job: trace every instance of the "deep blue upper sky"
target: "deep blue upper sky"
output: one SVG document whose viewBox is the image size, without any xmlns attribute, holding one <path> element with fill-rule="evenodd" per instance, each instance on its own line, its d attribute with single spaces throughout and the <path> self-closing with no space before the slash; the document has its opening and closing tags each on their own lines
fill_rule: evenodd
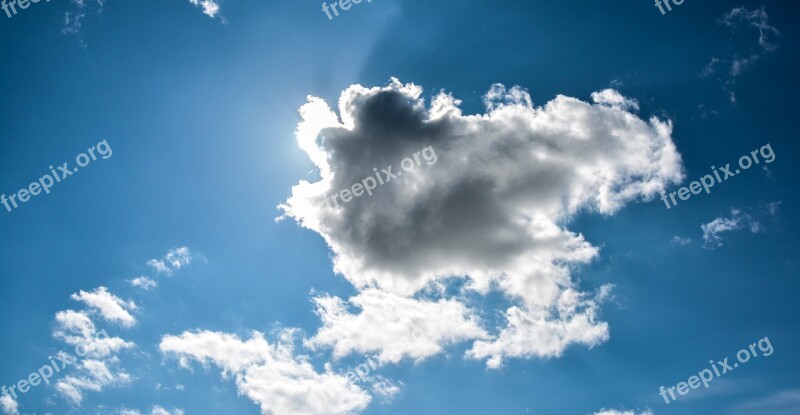
<svg viewBox="0 0 800 415">
<path fill-rule="evenodd" d="M 64 14 L 76 8 L 65 0 L 36 3 L 8 20 L 0 11 L 0 194 L 12 194 L 105 138 L 114 156 L 96 161 L 10 213 L 0 205 L 0 385 L 11 385 L 47 363 L 48 356 L 66 346 L 53 336 L 55 312 L 81 307 L 69 295 L 101 286 L 139 306 L 134 328 L 107 327 L 138 346 L 120 355 L 121 365 L 134 379 L 128 384 L 87 393 L 80 407 L 69 404 L 52 386 L 38 387 L 18 399 L 20 413 L 119 413 L 122 407 L 148 412 L 154 405 L 183 409 L 186 414 L 258 414 L 260 410 L 214 367 L 186 370 L 158 351 L 160 338 L 188 330 L 209 330 L 248 336 L 252 330 L 270 333 L 281 327 L 297 327 L 311 335 L 321 326 L 308 293 L 314 290 L 347 298 L 356 290 L 332 269 L 330 251 L 323 238 L 289 220 L 276 222 L 277 210 L 299 180 L 313 180 L 315 167 L 294 140 L 299 108 L 310 94 L 333 104 L 348 85 L 384 86 L 391 76 L 423 87 L 426 99 L 443 89 L 462 101 L 465 114 L 483 113 L 482 95 L 495 83 L 525 87 L 539 106 L 561 94 L 588 101 L 592 92 L 611 87 L 639 101 L 641 118 L 656 116 L 674 122 L 673 138 L 683 158 L 687 184 L 769 142 L 777 155 L 768 172 L 755 168 L 669 210 L 658 200 L 632 203 L 613 215 L 581 214 L 568 226 L 600 249 L 599 257 L 573 274 L 586 291 L 614 283 L 613 297 L 600 308 L 600 317 L 610 325 L 610 339 L 592 348 L 575 344 L 559 358 L 512 359 L 501 370 L 487 370 L 483 362 L 463 358 L 466 343 L 419 363 L 408 361 L 383 368 L 381 374 L 403 384 L 390 403 L 374 399 L 364 414 L 591 414 L 603 408 L 651 411 L 655 414 L 800 414 L 800 364 L 798 252 L 797 139 L 794 94 L 799 92 L 797 4 L 776 0 L 707 2 L 688 0 L 663 16 L 650 1 L 388 1 L 362 2 L 329 22 L 315 1 L 224 0 L 219 17 L 211 19 L 186 0 L 106 1 L 102 8 L 87 8 L 78 33 L 64 34 Z M 672 386 L 767 335 L 775 351 L 666 406 L 658 393 L 659 386 Z M 145 291 L 130 286 L 128 279 L 154 273 L 145 263 L 183 245 L 195 252 L 192 264 L 160 279 L 157 290 Z M 727 28 L 718 19 L 736 7 L 766 10 L 777 50 L 765 51 L 752 27 Z M 731 208 L 739 209 L 761 224 L 758 232 L 742 229 L 724 234 L 724 245 L 715 249 L 704 246 L 701 225 L 730 215 Z M 733 79 L 724 65 L 756 53 L 760 57 Z M 714 56 L 722 61 L 715 75 L 699 76 Z M 333 363 L 341 372 L 365 359 L 356 356 Z M 330 355 L 308 352 L 319 371 Z M 780 200 L 780 207 L 772 214 L 764 206 Z"/>
</svg>

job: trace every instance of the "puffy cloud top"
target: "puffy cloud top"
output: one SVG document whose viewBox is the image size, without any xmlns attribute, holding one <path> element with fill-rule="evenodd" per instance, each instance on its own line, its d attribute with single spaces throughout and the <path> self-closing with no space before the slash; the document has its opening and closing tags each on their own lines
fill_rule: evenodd
<svg viewBox="0 0 800 415">
<path fill-rule="evenodd" d="M 529 94 L 520 88 L 507 89 L 496 84 L 486 96 L 487 114 L 462 116 L 457 100 L 441 92 L 427 109 L 418 87 L 396 81 L 383 88 L 349 87 L 338 100 L 341 122 L 324 102 L 313 97 L 301 110 L 303 121 L 298 128 L 298 142 L 320 169 L 322 179 L 314 183 L 300 182 L 282 208 L 287 215 L 324 236 L 336 253 L 336 268 L 358 287 L 372 285 L 408 294 L 416 291 L 429 282 L 443 276 L 464 275 L 483 280 L 508 271 L 516 261 L 533 255 L 548 261 L 554 257 L 580 261 L 594 254 L 583 239 L 557 226 L 583 209 L 612 215 L 627 202 L 639 198 L 648 199 L 682 178 L 680 157 L 670 136 L 672 123 L 655 118 L 645 121 L 626 110 L 636 105 L 612 89 L 593 94 L 596 105 L 560 95 L 542 107 L 533 107 Z M 347 188 L 391 164 L 397 173 L 399 161 L 430 145 L 438 157 L 435 165 L 419 168 L 374 190 L 372 197 L 361 197 L 337 207 L 323 201 L 327 195 Z"/>
</svg>

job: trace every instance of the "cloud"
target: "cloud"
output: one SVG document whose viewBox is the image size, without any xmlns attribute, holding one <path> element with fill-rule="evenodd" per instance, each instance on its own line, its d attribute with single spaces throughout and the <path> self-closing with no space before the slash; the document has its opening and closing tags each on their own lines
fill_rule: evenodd
<svg viewBox="0 0 800 415">
<path fill-rule="evenodd" d="M 158 405 L 154 405 L 149 415 L 184 415 L 184 410 L 175 408 L 171 411 L 166 409 L 163 407 Z M 143 415 L 145 414 L 137 410 L 126 409 L 122 409 L 118 415 Z"/>
<path fill-rule="evenodd" d="M 62 32 L 65 34 L 77 34 L 80 30 L 82 26 L 81 20 L 85 17 L 85 13 L 73 12 L 67 11 L 64 16 Z"/>
<path fill-rule="evenodd" d="M 158 273 L 163 273 L 170 276 L 173 272 L 191 264 L 193 257 L 193 253 L 185 246 L 169 250 L 161 259 L 151 259 L 147 261 L 147 265 L 154 269 Z"/>
<path fill-rule="evenodd" d="M 401 390 L 399 385 L 394 382 L 379 375 L 375 375 L 373 381 L 370 386 L 372 391 L 385 403 L 390 402 Z M 402 385 L 402 381 L 400 384 Z"/>
<path fill-rule="evenodd" d="M 467 356 L 477 359 L 487 359 L 488 368 L 501 367 L 504 357 L 526 358 L 533 357 L 559 357 L 570 344 L 580 344 L 593 347 L 609 339 L 609 328 L 607 323 L 597 321 L 597 315 L 599 304 L 607 295 L 611 288 L 605 287 L 596 298 L 588 299 L 586 294 L 569 289 L 562 292 L 555 306 L 550 310 L 524 306 L 513 306 L 504 313 L 509 325 L 492 341 L 477 340 Z"/>
<path fill-rule="evenodd" d="M 239 392 L 260 405 L 262 413 L 266 415 L 328 415 L 347 414 L 365 409 L 371 399 L 367 393 L 344 377 L 330 372 L 318 373 L 304 356 L 295 356 L 293 342 L 294 331 L 288 330 L 282 332 L 277 344 L 270 344 L 261 333 L 254 332 L 249 340 L 243 341 L 235 335 L 209 331 L 185 332 L 178 336 L 168 335 L 162 338 L 159 348 L 163 354 L 177 357 L 182 366 L 190 368 L 190 361 L 197 361 L 205 366 L 212 364 L 221 369 L 224 377 L 234 377 Z"/>
<path fill-rule="evenodd" d="M 763 209 L 773 216 L 776 214 L 782 204 L 782 201 L 776 201 L 774 202 L 770 202 L 763 205 L 762 208 Z"/>
<path fill-rule="evenodd" d="M 202 7 L 203 13 L 207 15 L 212 18 L 215 18 L 218 14 L 220 10 L 220 6 L 218 2 L 213 0 L 189 0 L 190 3 L 196 6 Z"/>
<path fill-rule="evenodd" d="M 151 415 L 184 415 L 184 411 L 181 409 L 173 409 L 173 411 L 169 411 L 162 407 L 158 405 L 154 406 L 151 412 Z"/>
<path fill-rule="evenodd" d="M 192 260 L 192 256 L 190 250 L 186 247 L 181 247 L 168 251 L 164 258 L 167 263 L 174 269 L 179 269 L 185 266 L 190 264 Z"/>
<path fill-rule="evenodd" d="M 136 322 L 135 318 L 130 314 L 129 310 L 136 310 L 138 306 L 132 301 L 126 302 L 109 292 L 106 287 L 100 286 L 92 292 L 79 291 L 77 294 L 72 294 L 71 298 L 77 301 L 81 301 L 91 308 L 97 311 L 105 320 L 123 325 L 125 327 L 132 327 Z"/>
<path fill-rule="evenodd" d="M 670 244 L 674 245 L 685 246 L 691 243 L 691 239 L 682 237 L 676 235 L 670 240 Z"/>
<path fill-rule="evenodd" d="M 717 57 L 712 57 L 710 61 L 703 69 L 700 74 L 701 77 L 705 78 L 709 77 L 715 73 L 717 65 L 720 63 L 720 59 L 716 58 Z"/>
<path fill-rule="evenodd" d="M 632 110 L 639 111 L 639 105 L 637 100 L 624 97 L 615 90 L 613 89 L 606 89 L 599 92 L 595 92 L 591 94 L 593 101 L 599 104 L 604 104 L 609 106 L 626 110 Z"/>
<path fill-rule="evenodd" d="M 62 21 L 62 33 L 66 35 L 76 36 L 80 47 L 85 48 L 88 46 L 83 39 L 81 28 L 82 29 L 83 20 L 88 12 L 92 11 L 98 14 L 102 12 L 105 0 L 71 0 L 68 10 L 64 14 Z"/>
<path fill-rule="evenodd" d="M 649 415 L 653 415 L 653 411 L 647 410 L 643 412 L 625 411 L 609 409 L 603 409 L 598 412 L 596 412 L 592 415 Z"/>
<path fill-rule="evenodd" d="M 762 229 L 761 224 L 750 215 L 732 207 L 731 209 L 731 216 L 728 218 L 722 216 L 715 219 L 708 223 L 700 225 L 703 232 L 704 247 L 713 249 L 723 246 L 723 241 L 722 234 L 729 232 L 738 231 L 747 227 L 753 233 L 757 233 Z"/>
<path fill-rule="evenodd" d="M 2 410 L 4 415 L 19 415 L 18 404 L 11 396 L 6 394 L 0 396 L 0 410 Z"/>
<path fill-rule="evenodd" d="M 460 302 L 448 300 L 422 301 L 374 289 L 369 289 L 350 299 L 349 303 L 361 310 L 357 315 L 349 312 L 347 303 L 337 297 L 325 296 L 315 298 L 317 312 L 324 325 L 308 343 L 313 349 L 322 345 L 333 347 L 334 357 L 342 357 L 354 352 L 362 354 L 377 353 L 382 362 L 397 362 L 406 356 L 417 360 L 437 354 L 447 345 L 470 339 L 487 337 L 486 332 L 480 327 L 478 319 Z"/>
<path fill-rule="evenodd" d="M 151 259 L 147 261 L 147 265 L 153 268 L 156 272 L 161 273 L 171 274 L 172 270 L 166 266 L 165 262 L 163 260 L 157 259 Z"/>
<path fill-rule="evenodd" d="M 597 319 L 599 299 L 580 292 L 571 276 L 571 269 L 594 259 L 599 251 L 581 235 L 565 228 L 575 216 L 585 213 L 614 214 L 629 202 L 648 200 L 683 178 L 681 160 L 671 137 L 672 123 L 653 117 L 645 121 L 629 111 L 636 108 L 635 101 L 609 89 L 593 94 L 593 103 L 561 95 L 542 106 L 534 106 L 527 90 L 494 85 L 485 96 L 486 114 L 462 115 L 458 100 L 442 91 L 427 106 L 421 98 L 422 88 L 393 79 L 387 87 L 351 86 L 340 95 L 338 116 L 322 99 L 312 97 L 300 110 L 302 120 L 297 129 L 297 142 L 319 169 L 320 179 L 315 182 L 301 181 L 280 209 L 299 224 L 320 234 L 334 253 L 334 268 L 363 293 L 348 301 L 353 304 L 380 297 L 380 301 L 399 302 L 397 296 L 420 302 L 416 294 L 451 277 L 465 282 L 464 292 L 483 296 L 496 289 L 513 303 L 505 311 L 505 327 L 486 328 L 493 338 L 477 339 L 468 357 L 487 358 L 491 367 L 498 367 L 503 357 L 556 356 L 572 343 L 594 345 L 608 338 L 608 326 Z M 425 333 L 427 352 L 401 350 L 383 340 L 391 330 L 407 331 L 405 326 L 365 325 L 385 321 L 380 305 L 370 303 L 359 318 L 338 308 L 344 303 L 332 301 L 333 314 L 344 320 L 324 325 L 320 336 L 332 328 L 355 337 L 321 341 L 339 351 L 374 350 L 384 356 L 427 354 L 453 334 L 457 340 L 482 334 L 477 330 L 464 330 L 464 319 L 457 319 L 459 330 L 453 333 Z M 338 207 L 326 205 L 324 197 L 361 181 L 385 166 L 394 166 L 394 172 L 403 176 L 376 189 L 370 197 L 356 198 Z M 438 162 L 423 169 L 405 171 L 396 167 L 402 158 L 418 155 L 424 147 L 435 151 Z M 492 305 L 485 301 L 470 306 L 493 314 Z M 534 334 L 546 336 L 532 341 L 524 337 Z M 465 307 L 464 317 L 474 313 Z"/>
<path fill-rule="evenodd" d="M 68 10 L 64 14 L 62 21 L 62 33 L 66 35 L 78 36 L 80 46 L 86 49 L 87 45 L 82 36 L 83 21 L 89 12 L 93 12 L 97 14 L 101 13 L 105 4 L 105 0 L 71 0 Z M 203 13 L 212 18 L 219 16 L 220 10 L 220 1 L 214 0 L 189 0 L 190 3 L 201 8 Z M 226 19 L 220 16 L 221 21 L 224 23 Z"/>
<path fill-rule="evenodd" d="M 155 288 L 159 285 L 156 281 L 145 276 L 140 276 L 130 280 L 131 286 L 141 288 L 145 290 L 150 290 Z"/>
<path fill-rule="evenodd" d="M 743 6 L 733 9 L 722 17 L 721 22 L 725 25 L 732 29 L 736 29 L 742 25 L 749 26 L 757 29 L 759 33 L 758 43 L 764 51 L 774 51 L 779 47 L 772 42 L 771 36 L 780 36 L 778 29 L 768 24 L 769 17 L 766 12 L 764 6 L 758 9 L 750 10 Z"/>
<path fill-rule="evenodd" d="M 108 361 L 100 360 L 86 359 L 76 363 L 75 367 L 78 371 L 76 375 L 69 375 L 55 383 L 55 388 L 72 403 L 76 405 L 80 405 L 84 398 L 85 391 L 90 391 L 99 392 L 105 387 L 111 385 L 117 385 L 129 383 L 131 379 L 130 375 L 123 371 L 112 371 L 109 365 L 118 362 L 115 360 Z"/>
<path fill-rule="evenodd" d="M 110 337 L 104 331 L 98 332 L 93 322 L 85 312 L 80 312 L 72 310 L 58 311 L 55 316 L 56 326 L 53 332 L 54 337 L 71 346 L 80 346 L 85 352 L 87 356 L 98 358 L 104 358 L 122 350 L 133 348 L 135 345 L 118 337 Z"/>
<path fill-rule="evenodd" d="M 748 68 L 767 54 L 779 49 L 774 39 L 780 35 L 779 30 L 768 23 L 769 18 L 764 6 L 758 9 L 750 10 L 743 6 L 732 9 L 719 19 L 719 23 L 734 32 L 741 29 L 755 29 L 758 33 L 758 45 L 745 48 L 739 48 L 733 56 L 720 58 L 712 57 L 710 61 L 703 69 L 700 74 L 701 77 L 707 78 L 717 74 L 718 68 L 727 64 L 728 68 L 726 72 L 719 75 L 719 81 L 723 89 L 728 95 L 731 102 L 735 104 L 737 100 L 734 88 L 736 79 Z"/>
<path fill-rule="evenodd" d="M 116 352 L 133 348 L 135 344 L 118 337 L 110 337 L 104 330 L 98 331 L 94 322 L 86 311 L 63 310 L 56 313 L 55 318 L 56 324 L 52 335 L 68 345 L 74 346 L 77 357 L 64 352 L 59 352 L 60 360 L 73 367 L 74 373 L 64 377 L 55 383 L 55 389 L 74 405 L 81 405 L 86 391 L 100 392 L 104 387 L 126 384 L 131 381 L 131 376 L 123 370 L 118 368 L 119 362 Z M 83 302 L 89 307 L 98 311 L 104 319 L 114 322 L 120 322 L 127 328 L 135 322 L 123 306 L 129 307 L 134 303 L 126 303 L 108 292 L 104 287 L 100 287 L 90 294 L 80 290 L 79 294 L 73 294 L 72 298 Z"/>
</svg>

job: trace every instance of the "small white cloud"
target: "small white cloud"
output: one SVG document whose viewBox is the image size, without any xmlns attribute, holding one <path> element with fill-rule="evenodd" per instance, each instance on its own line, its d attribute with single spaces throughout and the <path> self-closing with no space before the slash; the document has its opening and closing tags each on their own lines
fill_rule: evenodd
<svg viewBox="0 0 800 415">
<path fill-rule="evenodd" d="M 86 359 L 76 363 L 75 366 L 78 372 L 76 375 L 69 375 L 55 383 L 55 389 L 74 405 L 80 405 L 84 398 L 85 391 L 99 392 L 105 387 L 111 385 L 128 384 L 131 380 L 130 375 L 123 371 L 113 371 L 108 367 L 109 361 Z"/>
<path fill-rule="evenodd" d="M 190 264 L 192 260 L 192 256 L 190 250 L 186 247 L 181 247 L 168 251 L 164 258 L 167 263 L 174 269 L 179 269 L 185 266 Z"/>
<path fill-rule="evenodd" d="M 730 77 L 736 77 L 745 71 L 746 67 L 747 68 L 757 61 L 761 57 L 757 54 L 744 58 L 738 58 L 734 59 L 731 65 L 730 72 Z"/>
<path fill-rule="evenodd" d="M 144 413 L 138 410 L 124 408 L 120 410 L 119 415 L 184 415 L 184 410 L 175 407 L 172 411 L 168 410 L 162 406 L 158 405 L 154 405 L 149 413 L 145 412 Z"/>
<path fill-rule="evenodd" d="M 135 346 L 134 344 L 126 341 L 118 337 L 111 337 L 103 331 L 98 332 L 93 322 L 86 313 L 72 310 L 58 311 L 55 316 L 56 326 L 53 332 L 53 336 L 71 346 L 80 346 L 87 356 L 95 358 L 102 358 L 107 357 L 121 350 L 129 349 Z"/>
<path fill-rule="evenodd" d="M 637 100 L 625 97 L 617 91 L 613 89 L 606 89 L 601 91 L 592 93 L 591 96 L 595 103 L 606 105 L 624 110 L 639 110 L 639 105 Z"/>
<path fill-rule="evenodd" d="M 19 415 L 18 405 L 17 401 L 12 398 L 12 397 L 8 394 L 0 396 L 0 410 L 2 410 L 4 415 Z"/>
<path fill-rule="evenodd" d="M 62 21 L 62 34 L 77 36 L 79 44 L 82 48 L 86 48 L 86 42 L 83 40 L 81 32 L 83 21 L 89 11 L 97 14 L 101 13 L 105 0 L 72 0 L 69 5 L 68 10 L 64 14 Z"/>
<path fill-rule="evenodd" d="M 213 0 L 189 0 L 190 3 L 196 6 L 202 7 L 203 11 L 202 12 L 212 18 L 215 18 L 218 14 L 220 10 L 219 3 Z"/>
<path fill-rule="evenodd" d="M 171 274 L 172 270 L 168 268 L 163 260 L 157 259 L 151 259 L 147 261 L 147 265 L 151 267 L 157 272 L 162 273 Z"/>
<path fill-rule="evenodd" d="M 170 411 L 161 406 L 155 405 L 151 411 L 151 415 L 184 415 L 184 411 L 181 409 L 174 409 Z"/>
<path fill-rule="evenodd" d="M 705 78 L 709 77 L 715 73 L 716 71 L 716 66 L 720 63 L 720 59 L 716 58 L 717 57 L 712 57 L 712 58 L 708 64 L 704 67 L 700 74 L 701 77 Z"/>
<path fill-rule="evenodd" d="M 74 337 L 81 340 L 91 338 L 96 332 L 95 325 L 89 316 L 85 313 L 72 310 L 67 310 L 63 311 L 59 311 L 55 316 L 57 324 L 56 337 L 66 339 Z M 77 342 L 69 341 L 70 344 L 77 344 Z"/>
<path fill-rule="evenodd" d="M 770 215 L 774 216 L 777 212 L 782 204 L 782 201 L 778 201 L 774 202 L 771 202 L 766 204 L 764 207 L 770 214 Z"/>
<path fill-rule="evenodd" d="M 105 287 L 101 286 L 96 289 L 92 292 L 79 291 L 79 293 L 74 294 L 70 297 L 74 300 L 83 302 L 89 307 L 97 311 L 106 320 L 111 322 L 118 323 L 126 327 L 132 327 L 136 322 L 135 318 L 130 314 L 129 310 L 137 310 L 136 304 L 131 301 L 127 302 L 112 294 Z"/>
<path fill-rule="evenodd" d="M 82 26 L 82 20 L 85 16 L 85 13 L 75 12 L 69 12 L 69 11 L 64 14 L 62 31 L 64 34 L 73 35 L 79 33 Z"/>
<path fill-rule="evenodd" d="M 502 330 L 498 336 L 490 341 L 477 340 L 471 350 L 467 351 L 467 356 L 476 359 L 487 359 L 487 367 L 494 369 L 501 367 L 505 358 L 559 357 L 570 344 L 582 344 L 591 348 L 609 339 L 609 323 L 598 321 L 597 316 L 599 305 L 610 293 L 610 285 L 602 288 L 596 297 L 590 299 L 587 294 L 570 289 L 563 291 L 553 307 L 513 306 L 504 313 L 509 325 Z"/>
<path fill-rule="evenodd" d="M 691 244 L 691 239 L 678 236 L 673 236 L 669 244 L 682 246 L 688 245 L 690 242 Z"/>
<path fill-rule="evenodd" d="M 642 412 L 627 411 L 608 409 L 603 409 L 598 412 L 596 412 L 592 415 L 653 415 L 653 413 L 649 410 Z"/>
<path fill-rule="evenodd" d="M 731 217 L 719 217 L 708 223 L 700 225 L 703 231 L 704 246 L 713 249 L 723 246 L 723 241 L 722 234 L 747 228 L 753 233 L 759 232 L 762 228 L 760 223 L 754 219 L 748 214 L 737 209 L 731 208 Z"/>
<path fill-rule="evenodd" d="M 162 273 L 170 276 L 173 272 L 191 264 L 193 257 L 193 253 L 185 246 L 169 250 L 161 259 L 151 259 L 147 261 L 147 265 L 154 269 L 158 273 Z"/>
<path fill-rule="evenodd" d="M 373 393 L 381 398 L 384 403 L 391 401 L 401 390 L 399 385 L 391 380 L 390 380 L 379 375 L 376 375 L 371 385 L 371 389 Z"/>
<path fill-rule="evenodd" d="M 130 282 L 133 287 L 141 288 L 145 290 L 150 290 L 157 287 L 159 285 L 156 281 L 145 276 L 141 276 L 131 280 Z"/>
</svg>

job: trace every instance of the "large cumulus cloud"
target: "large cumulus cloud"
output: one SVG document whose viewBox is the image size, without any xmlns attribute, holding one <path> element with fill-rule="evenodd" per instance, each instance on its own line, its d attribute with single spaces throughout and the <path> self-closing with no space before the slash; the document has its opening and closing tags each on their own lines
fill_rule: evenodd
<svg viewBox="0 0 800 415">
<path fill-rule="evenodd" d="M 485 96 L 486 114 L 463 115 L 457 99 L 442 92 L 425 105 L 420 87 L 393 79 L 387 87 L 352 86 L 342 93 L 336 114 L 324 101 L 313 97 L 302 108 L 297 134 L 299 144 L 320 170 L 318 182 L 301 181 L 280 209 L 303 226 L 320 234 L 333 250 L 335 270 L 373 299 L 375 290 L 421 302 L 421 291 L 452 277 L 465 279 L 467 291 L 483 295 L 496 288 L 514 303 L 506 309 L 503 327 L 484 327 L 491 336 L 473 326 L 472 309 L 456 314 L 461 333 L 433 334 L 426 323 L 426 338 L 436 343 L 469 338 L 477 340 L 467 356 L 485 359 L 492 368 L 500 365 L 504 357 L 557 356 L 571 343 L 594 345 L 608 337 L 608 326 L 596 317 L 601 296 L 581 292 L 571 277 L 571 269 L 594 259 L 599 249 L 566 226 L 579 213 L 613 214 L 632 200 L 648 200 L 682 178 L 681 159 L 671 138 L 671 122 L 637 116 L 637 103 L 610 89 L 592 94 L 593 103 L 561 95 L 542 106 L 535 106 L 526 90 L 494 85 Z M 325 198 L 391 165 L 397 173 L 400 161 L 429 146 L 436 154 L 436 163 L 423 164 L 365 195 L 341 204 L 326 203 Z M 356 319 L 354 312 L 337 307 L 338 319 L 325 321 L 324 333 L 314 339 L 340 352 L 382 349 L 374 335 L 359 345 L 353 325 L 382 318 Z M 388 335 L 385 346 L 395 356 L 415 352 L 399 350 Z M 392 306 L 382 308 L 396 315 L 404 312 Z M 320 302 L 323 314 L 334 303 Z M 373 307 L 363 312 L 379 312 L 380 307 Z M 419 347 L 420 340 L 408 347 Z"/>
</svg>

